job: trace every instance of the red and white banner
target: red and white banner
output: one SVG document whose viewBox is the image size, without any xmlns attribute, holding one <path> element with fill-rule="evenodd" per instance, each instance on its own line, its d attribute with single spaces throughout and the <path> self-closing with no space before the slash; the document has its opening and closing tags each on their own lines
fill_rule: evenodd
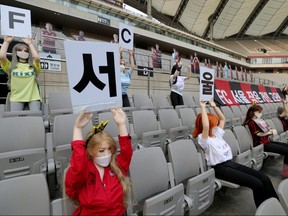
<svg viewBox="0 0 288 216">
<path fill-rule="evenodd" d="M 243 83 L 235 82 L 231 82 L 224 80 L 215 80 L 215 86 L 214 99 L 217 104 L 222 105 L 233 106 L 231 105 L 251 104 L 254 100 L 258 103 L 276 103 L 280 102 L 283 95 L 280 88 L 272 87 L 266 87 L 266 86 Z"/>
</svg>

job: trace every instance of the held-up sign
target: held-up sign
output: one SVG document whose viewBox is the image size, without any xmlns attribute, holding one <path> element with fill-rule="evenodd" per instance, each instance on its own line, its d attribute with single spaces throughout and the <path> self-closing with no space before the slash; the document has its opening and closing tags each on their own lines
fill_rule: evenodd
<svg viewBox="0 0 288 216">
<path fill-rule="evenodd" d="M 214 98 L 214 69 L 211 69 L 206 67 L 200 66 L 200 99 L 203 101 L 209 101 Z"/>
<path fill-rule="evenodd" d="M 64 41 L 69 85 L 72 104 L 74 113 L 78 113 L 82 108 L 90 112 L 109 109 L 111 108 L 122 107 L 122 99 L 120 73 L 120 57 L 118 44 L 102 42 L 86 42 L 84 43 L 80 41 Z"/>
<path fill-rule="evenodd" d="M 1 15 L 1 35 L 7 35 L 21 37 L 27 37 L 31 38 L 31 15 L 30 10 L 27 10 L 8 6 L 2 5 L 0 5 Z"/>
<path fill-rule="evenodd" d="M 56 71 L 61 71 L 61 62 L 58 60 L 61 59 L 61 55 L 56 54 L 46 53 L 39 52 L 40 59 L 40 63 L 41 69 L 45 70 Z M 54 59 L 59 59 L 57 60 L 52 60 Z"/>
<path fill-rule="evenodd" d="M 119 46 L 125 49 L 132 50 L 133 50 L 134 38 L 134 30 L 131 26 L 120 23 L 119 24 Z"/>
</svg>

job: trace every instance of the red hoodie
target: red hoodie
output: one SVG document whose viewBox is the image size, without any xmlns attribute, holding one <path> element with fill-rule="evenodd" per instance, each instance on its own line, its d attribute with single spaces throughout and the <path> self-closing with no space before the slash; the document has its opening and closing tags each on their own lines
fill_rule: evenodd
<svg viewBox="0 0 288 216">
<path fill-rule="evenodd" d="M 92 159 L 88 159 L 85 147 L 85 140 L 76 140 L 71 143 L 73 151 L 70 162 L 70 166 L 67 172 L 65 182 L 66 190 L 66 194 L 71 198 L 79 201 L 80 205 L 73 213 L 73 215 L 123 215 L 126 210 L 123 204 L 123 192 L 122 187 L 116 175 L 111 171 L 110 166 L 105 167 L 103 182 L 101 181 L 99 172 L 95 166 Z M 120 153 L 116 159 L 118 164 L 124 175 L 127 175 L 133 152 L 131 145 L 131 136 L 126 136 L 122 137 L 118 136 L 121 149 Z"/>
</svg>

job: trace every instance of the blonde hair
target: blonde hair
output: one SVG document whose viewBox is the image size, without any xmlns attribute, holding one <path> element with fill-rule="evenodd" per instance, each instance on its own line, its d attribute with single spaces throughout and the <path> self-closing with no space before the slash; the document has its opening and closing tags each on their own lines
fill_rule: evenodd
<svg viewBox="0 0 288 216">
<path fill-rule="evenodd" d="M 126 208 L 128 207 L 128 201 L 130 189 L 130 182 L 128 177 L 124 175 L 122 171 L 118 165 L 116 159 L 117 153 L 117 149 L 115 141 L 112 136 L 108 133 L 104 131 L 101 131 L 93 135 L 94 132 L 94 129 L 87 134 L 86 139 L 87 140 L 92 134 L 93 136 L 92 136 L 86 145 L 87 145 L 87 150 L 88 156 L 91 160 L 92 159 L 92 155 L 95 150 L 100 148 L 102 143 L 104 142 L 108 143 L 111 148 L 111 152 L 112 156 L 111 155 L 110 169 L 115 173 L 118 178 L 118 179 L 121 184 L 123 191 L 123 203 Z"/>
</svg>

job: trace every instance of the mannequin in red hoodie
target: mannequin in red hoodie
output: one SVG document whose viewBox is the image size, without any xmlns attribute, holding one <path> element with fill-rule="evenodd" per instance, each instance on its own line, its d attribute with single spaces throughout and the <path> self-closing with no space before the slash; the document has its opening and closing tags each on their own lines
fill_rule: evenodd
<svg viewBox="0 0 288 216">
<path fill-rule="evenodd" d="M 117 146 L 112 136 L 95 126 L 87 135 L 84 141 L 82 135 L 82 130 L 92 118 L 92 113 L 85 113 L 82 111 L 76 119 L 73 132 L 72 150 L 73 150 L 70 162 L 70 166 L 67 172 L 65 182 L 66 190 L 66 194 L 71 198 L 79 203 L 78 208 L 74 211 L 73 215 L 125 215 L 128 202 L 129 182 L 126 176 L 128 171 L 133 151 L 131 145 L 131 138 L 128 134 L 125 123 L 126 119 L 125 114 L 121 108 L 111 110 L 114 120 L 118 126 L 119 136 L 118 135 L 121 151 L 117 156 Z"/>
</svg>

